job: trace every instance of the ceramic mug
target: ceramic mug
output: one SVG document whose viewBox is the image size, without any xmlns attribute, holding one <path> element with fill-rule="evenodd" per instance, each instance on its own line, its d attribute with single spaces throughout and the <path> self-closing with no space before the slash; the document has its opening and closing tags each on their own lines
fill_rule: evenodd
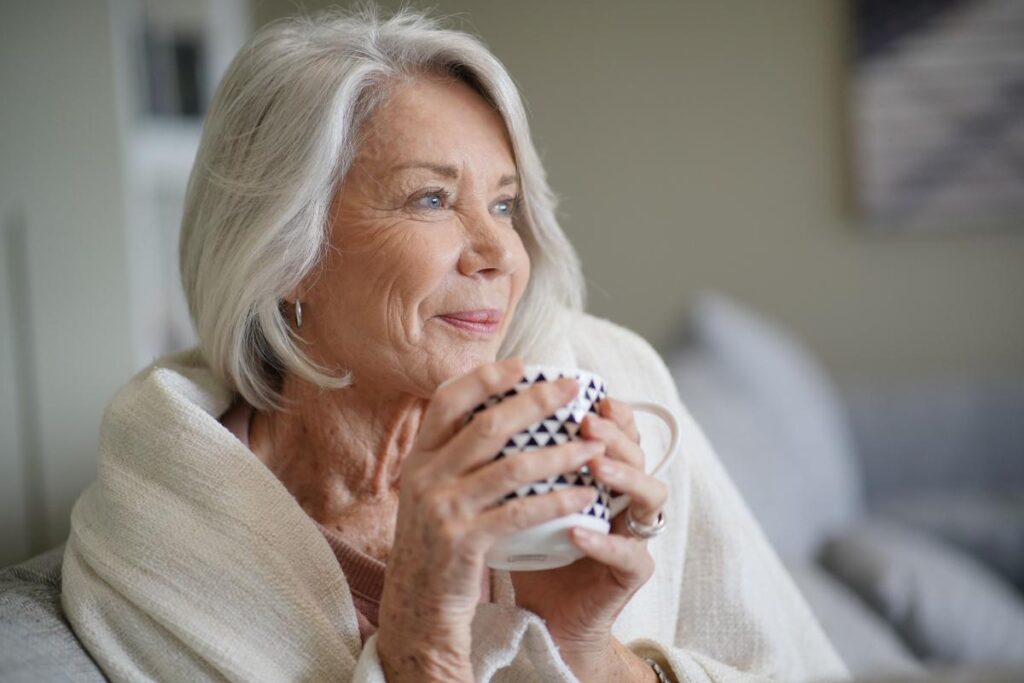
<svg viewBox="0 0 1024 683">
<path fill-rule="evenodd" d="M 571 542 L 568 533 L 572 527 L 580 526 L 607 534 L 613 518 L 629 505 L 629 495 L 621 494 L 613 497 L 608 487 L 594 478 L 585 464 L 575 472 L 564 473 L 528 484 L 506 495 L 501 504 L 513 499 L 541 494 L 573 486 L 590 486 L 598 491 L 597 499 L 581 511 L 557 518 L 503 537 L 496 542 L 486 556 L 486 563 L 490 568 L 518 571 L 543 570 L 565 566 L 582 557 L 583 553 Z M 543 381 L 553 381 L 561 377 L 573 377 L 580 387 L 577 396 L 549 416 L 513 435 L 493 458 L 521 457 L 526 453 L 580 438 L 579 431 L 587 412 L 598 416 L 596 404 L 608 394 L 604 380 L 595 373 L 573 368 L 537 365 L 527 365 L 520 381 L 508 391 L 490 397 L 467 414 L 464 424 L 472 420 L 476 414 Z M 656 403 L 636 401 L 623 401 L 635 411 L 647 412 L 663 420 L 670 430 L 670 441 L 667 451 L 651 472 L 654 477 L 668 466 L 677 451 L 679 432 L 677 421 L 666 408 Z"/>
</svg>

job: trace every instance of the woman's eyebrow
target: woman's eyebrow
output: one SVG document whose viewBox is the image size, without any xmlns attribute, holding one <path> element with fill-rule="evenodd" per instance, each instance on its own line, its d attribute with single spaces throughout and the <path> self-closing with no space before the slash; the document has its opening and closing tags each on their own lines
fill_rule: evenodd
<svg viewBox="0 0 1024 683">
<path fill-rule="evenodd" d="M 394 173 L 403 170 L 415 168 L 423 168 L 429 170 L 438 175 L 449 179 L 456 180 L 460 174 L 459 170 L 456 166 L 424 162 L 410 162 L 397 165 L 391 168 L 391 172 Z M 518 183 L 518 177 L 512 173 L 501 176 L 496 186 L 499 188 Z"/>
</svg>

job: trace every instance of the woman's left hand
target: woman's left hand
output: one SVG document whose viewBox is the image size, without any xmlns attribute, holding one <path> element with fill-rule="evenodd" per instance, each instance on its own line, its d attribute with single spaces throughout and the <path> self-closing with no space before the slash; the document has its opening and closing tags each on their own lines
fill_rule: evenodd
<svg viewBox="0 0 1024 683">
<path fill-rule="evenodd" d="M 543 618 L 565 661 L 581 681 L 646 680 L 652 673 L 648 666 L 612 636 L 611 628 L 619 614 L 632 597 L 652 576 L 656 566 L 644 540 L 633 536 L 626 529 L 624 512 L 612 520 L 611 533 L 606 535 L 577 527 L 569 536 L 586 556 L 569 565 L 553 570 L 511 573 L 517 604 Z M 599 417 L 588 414 L 581 426 L 582 438 L 603 441 L 606 445 L 605 456 L 593 459 L 588 464 L 595 477 L 617 493 L 630 495 L 630 514 L 638 524 L 652 525 L 667 499 L 667 486 L 644 471 L 644 457 L 632 411 L 626 403 L 607 397 L 598 402 Z"/>
</svg>

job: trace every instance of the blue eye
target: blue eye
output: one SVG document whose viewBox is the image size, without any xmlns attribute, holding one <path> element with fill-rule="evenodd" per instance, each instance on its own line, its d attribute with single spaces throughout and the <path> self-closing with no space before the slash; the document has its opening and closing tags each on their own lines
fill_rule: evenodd
<svg viewBox="0 0 1024 683">
<path fill-rule="evenodd" d="M 497 203 L 498 211 L 504 216 L 512 216 L 519 201 L 519 196 L 501 200 Z"/>
<path fill-rule="evenodd" d="M 451 197 L 451 193 L 444 189 L 431 190 L 416 198 L 415 203 L 416 207 L 429 210 L 444 208 L 446 207 Z"/>
</svg>

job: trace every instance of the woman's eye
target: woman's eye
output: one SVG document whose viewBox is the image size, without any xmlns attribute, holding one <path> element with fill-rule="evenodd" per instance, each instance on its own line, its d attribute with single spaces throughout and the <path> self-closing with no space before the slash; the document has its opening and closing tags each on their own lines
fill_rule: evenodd
<svg viewBox="0 0 1024 683">
<path fill-rule="evenodd" d="M 450 194 L 447 190 L 439 189 L 437 190 L 432 190 L 421 195 L 415 199 L 415 206 L 422 209 L 433 210 L 447 207 L 450 198 Z"/>
<path fill-rule="evenodd" d="M 511 198 L 500 200 L 496 203 L 496 209 L 500 215 L 507 216 L 513 215 L 518 201 L 518 197 Z"/>
</svg>

